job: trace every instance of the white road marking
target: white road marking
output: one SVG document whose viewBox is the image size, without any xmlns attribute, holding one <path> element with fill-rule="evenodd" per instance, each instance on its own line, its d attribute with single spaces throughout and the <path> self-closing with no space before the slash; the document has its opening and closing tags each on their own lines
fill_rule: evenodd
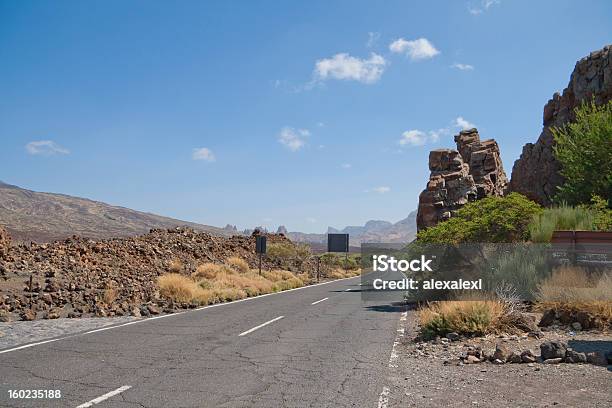
<svg viewBox="0 0 612 408">
<path fill-rule="evenodd" d="M 324 301 L 328 299 L 328 297 L 321 299 L 317 301 L 311 303 L 311 305 L 315 305 Z"/>
<path fill-rule="evenodd" d="M 246 335 L 272 323 L 281 319 L 285 317 L 284 316 L 280 316 L 278 317 L 273 319 L 257 326 L 239 334 L 239 336 L 243 336 Z"/>
<path fill-rule="evenodd" d="M 378 406 L 378 408 L 387 408 L 388 404 L 388 398 L 390 390 L 388 387 L 383 387 L 383 389 L 379 397 Z"/>
<path fill-rule="evenodd" d="M 84 332 L 53 339 L 27 344 L 4 350 L 0 350 L 0 354 L 6 353 L 19 350 L 60 340 L 68 339 L 76 337 L 103 331 L 146 322 L 159 319 L 170 317 L 202 310 L 210 308 L 230 305 L 242 302 L 255 300 L 261 298 L 274 295 L 278 295 L 293 291 L 305 289 L 340 281 L 358 278 L 359 276 L 344 278 L 335 280 L 301 287 L 278 292 L 270 293 L 229 302 L 220 303 L 174 313 L 151 317 L 120 324 L 116 325 L 112 325 Z"/>
<path fill-rule="evenodd" d="M 397 348 L 400 344 L 401 340 L 405 333 L 405 326 L 408 312 L 403 312 L 400 316 L 398 327 L 396 331 L 397 335 L 393 344 L 388 366 L 391 369 L 397 368 L 397 361 L 398 357 Z M 387 408 L 390 390 L 389 387 L 384 386 L 382 391 L 379 397 L 378 408 Z"/>
<path fill-rule="evenodd" d="M 60 338 L 58 339 L 53 339 L 37 342 L 24 345 L 4 350 L 1 350 L 0 353 L 1 354 L 9 352 L 27 348 L 56 341 L 62 339 Z"/>
<path fill-rule="evenodd" d="M 121 393 L 131 388 L 131 386 L 122 386 L 117 389 L 103 395 L 83 404 L 80 405 L 76 408 L 87 408 L 99 403 L 105 400 Z"/>
</svg>

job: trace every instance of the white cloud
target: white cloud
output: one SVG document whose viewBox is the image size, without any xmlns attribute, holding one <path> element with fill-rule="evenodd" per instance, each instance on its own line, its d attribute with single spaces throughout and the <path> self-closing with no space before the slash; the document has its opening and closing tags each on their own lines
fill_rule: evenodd
<svg viewBox="0 0 612 408">
<path fill-rule="evenodd" d="M 499 4 L 500 4 L 501 0 L 481 0 L 480 4 L 477 6 L 475 6 L 468 4 L 468 10 L 470 14 L 475 15 L 479 15 L 487 11 L 493 6 Z"/>
<path fill-rule="evenodd" d="M 348 169 L 352 168 L 352 165 L 349 163 L 345 163 L 340 166 L 344 169 Z"/>
<path fill-rule="evenodd" d="M 317 125 L 317 127 L 325 127 L 325 123 L 323 122 L 318 122 Z"/>
<path fill-rule="evenodd" d="M 368 39 L 366 43 L 366 47 L 369 48 L 370 48 L 374 47 L 380 38 L 380 33 L 376 32 L 369 32 L 368 35 Z"/>
<path fill-rule="evenodd" d="M 387 62 L 382 56 L 372 53 L 369 59 L 362 59 L 350 56 L 348 53 L 339 53 L 330 58 L 318 60 L 315 65 L 315 72 L 314 70 L 315 81 L 323 81 L 328 79 L 349 80 L 353 80 L 369 84 L 377 82 L 384 72 Z"/>
<path fill-rule="evenodd" d="M 432 58 L 440 53 L 429 40 L 422 38 L 410 41 L 400 38 L 391 43 L 389 46 L 390 51 L 394 53 L 403 54 L 409 56 L 411 60 L 416 61 Z"/>
<path fill-rule="evenodd" d="M 305 145 L 306 141 L 305 139 L 310 135 L 310 131 L 303 129 L 296 129 L 289 127 L 285 127 L 281 129 L 277 140 L 291 151 L 296 151 L 300 149 Z"/>
<path fill-rule="evenodd" d="M 402 133 L 402 137 L 399 141 L 399 145 L 408 145 L 419 146 L 424 145 L 427 141 L 427 136 L 424 132 L 414 129 L 416 130 L 409 130 Z"/>
<path fill-rule="evenodd" d="M 313 217 L 309 217 L 305 219 L 307 220 L 306 221 L 310 223 L 317 223 L 317 219 Z"/>
<path fill-rule="evenodd" d="M 474 66 L 469 64 L 455 63 L 451 65 L 451 69 L 452 68 L 458 69 L 464 71 L 469 71 L 474 70 Z"/>
<path fill-rule="evenodd" d="M 422 146 L 428 143 L 435 143 L 439 141 L 441 137 L 444 137 L 450 135 L 458 130 L 464 130 L 474 128 L 477 126 L 460 116 L 451 122 L 450 126 L 434 130 L 424 131 L 416 129 L 410 130 L 403 132 L 399 144 L 402 146 L 412 145 L 410 146 Z"/>
<path fill-rule="evenodd" d="M 380 186 L 372 189 L 371 191 L 376 193 L 383 194 L 387 193 L 391 191 L 391 188 L 387 186 Z"/>
<path fill-rule="evenodd" d="M 209 149 L 205 147 L 201 147 L 203 148 L 197 148 L 193 149 L 192 155 L 192 159 L 195 160 L 201 160 L 209 162 L 213 162 L 217 160 L 213 152 Z"/>
<path fill-rule="evenodd" d="M 455 119 L 454 124 L 457 127 L 462 129 L 463 130 L 474 128 L 476 127 L 476 125 L 464 119 L 464 118 L 460 116 Z"/>
<path fill-rule="evenodd" d="M 34 141 L 27 143 L 25 147 L 27 152 L 32 155 L 40 155 L 49 156 L 58 154 L 65 155 L 70 153 L 69 150 L 62 147 L 53 141 L 49 140 L 42 140 L 40 141 Z"/>
</svg>

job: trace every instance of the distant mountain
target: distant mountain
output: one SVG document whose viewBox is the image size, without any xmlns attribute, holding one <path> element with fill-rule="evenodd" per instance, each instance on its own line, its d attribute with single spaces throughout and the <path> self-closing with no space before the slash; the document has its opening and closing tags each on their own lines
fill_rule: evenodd
<svg viewBox="0 0 612 408">
<path fill-rule="evenodd" d="M 188 222 L 111 205 L 96 201 L 67 195 L 29 191 L 0 181 L 0 225 L 4 226 L 15 241 L 48 242 L 65 238 L 75 235 L 96 239 L 133 236 L 146 233 L 153 228 L 172 228 L 178 226 L 187 226 L 194 229 L 224 236 L 238 234 L 235 227 L 230 225 L 220 228 Z"/>
<path fill-rule="evenodd" d="M 412 211 L 406 218 L 394 223 L 378 220 L 371 220 L 362 226 L 347 226 L 340 230 L 329 226 L 326 234 L 292 232 L 285 233 L 292 241 L 309 243 L 314 244 L 323 244 L 327 242 L 327 233 L 347 233 L 349 234 L 350 241 L 350 245 L 357 246 L 365 242 L 387 242 L 391 243 L 398 242 L 410 242 L 416 237 L 416 211 Z"/>
</svg>

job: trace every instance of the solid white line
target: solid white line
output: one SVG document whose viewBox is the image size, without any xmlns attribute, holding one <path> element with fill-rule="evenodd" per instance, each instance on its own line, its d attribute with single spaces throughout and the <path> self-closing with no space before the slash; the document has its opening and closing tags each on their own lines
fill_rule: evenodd
<svg viewBox="0 0 612 408">
<path fill-rule="evenodd" d="M 239 334 L 239 336 L 243 336 L 248 334 L 263 327 L 281 319 L 285 317 L 284 316 L 280 316 L 278 317 L 273 319 L 269 321 L 259 325 L 244 332 Z"/>
<path fill-rule="evenodd" d="M 322 299 L 311 303 L 311 305 L 315 305 L 324 301 L 328 299 L 328 297 Z"/>
<path fill-rule="evenodd" d="M 344 278 L 301 287 L 278 292 L 270 293 L 247 298 L 234 301 L 215 304 L 184 311 L 136 320 L 116 325 L 112 325 L 76 334 L 58 338 L 27 344 L 12 348 L 3 350 L 0 350 L 0 354 L 6 353 L 48 343 L 103 331 L 146 322 L 150 321 L 179 315 L 215 307 L 225 306 L 258 299 L 269 296 L 283 294 L 289 292 L 305 289 L 328 284 L 345 280 L 358 278 L 359 276 Z"/>
<path fill-rule="evenodd" d="M 87 408 L 99 403 L 105 400 L 123 392 L 131 388 L 131 386 L 123 386 L 115 390 L 105 394 L 90 401 L 80 405 L 75 408 Z"/>
<path fill-rule="evenodd" d="M 56 341 L 63 339 L 61 338 L 57 338 L 59 339 L 54 339 L 37 342 L 24 345 L 0 351 L 0 354 L 27 348 Z"/>
</svg>

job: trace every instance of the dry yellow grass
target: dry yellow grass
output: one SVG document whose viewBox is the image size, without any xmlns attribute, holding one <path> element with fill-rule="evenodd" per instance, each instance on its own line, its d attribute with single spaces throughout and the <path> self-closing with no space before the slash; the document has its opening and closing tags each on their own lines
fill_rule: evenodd
<svg viewBox="0 0 612 408">
<path fill-rule="evenodd" d="M 588 312 L 607 322 L 612 322 L 612 276 L 608 270 L 606 273 L 590 274 L 583 269 L 574 267 L 562 267 L 555 270 L 550 277 L 540 284 L 539 288 L 537 308 L 541 310 L 553 309 L 558 310 L 563 310 L 573 313 L 581 311 Z"/>
<path fill-rule="evenodd" d="M 206 264 L 199 265 L 196 270 L 192 275 L 192 277 L 196 278 L 213 279 L 219 274 L 225 270 L 222 265 L 211 263 L 204 263 Z"/>
<path fill-rule="evenodd" d="M 183 263 L 178 259 L 173 259 L 169 264 L 168 269 L 170 273 L 180 273 L 183 269 Z"/>
<path fill-rule="evenodd" d="M 158 283 L 160 288 L 160 295 L 178 302 L 190 302 L 197 297 L 199 289 L 198 285 L 191 279 L 183 275 L 175 273 L 171 273 L 160 276 L 158 279 Z"/>
<path fill-rule="evenodd" d="M 115 287 L 111 285 L 105 289 L 103 295 L 103 300 L 106 305 L 110 305 L 116 300 L 117 296 L 117 291 Z"/>
<path fill-rule="evenodd" d="M 306 273 L 297 274 L 284 270 L 263 271 L 261 276 L 254 270 L 250 270 L 247 262 L 240 258 L 234 256 L 227 259 L 224 264 L 206 263 L 199 265 L 195 271 L 189 277 L 184 275 L 185 266 L 177 259 L 169 263 L 169 273 L 160 277 L 158 281 L 161 295 L 178 303 L 195 303 L 203 305 L 234 300 L 301 287 L 311 282 L 312 278 Z M 338 279 L 358 275 L 361 270 L 348 270 L 338 269 L 332 273 L 331 277 Z"/>
<path fill-rule="evenodd" d="M 328 275 L 328 277 L 335 279 L 341 279 L 360 275 L 361 273 L 361 269 L 350 269 L 346 270 L 342 268 L 334 268 Z"/>
<path fill-rule="evenodd" d="M 494 333 L 505 329 L 509 311 L 503 302 L 496 300 L 457 300 L 455 301 L 442 301 L 429 304 L 418 311 L 418 319 L 423 336 L 428 338 L 453 332 L 464 334 L 471 334 L 482 335 L 488 333 Z"/>
<path fill-rule="evenodd" d="M 241 258 L 236 256 L 235 256 L 228 258 L 225 263 L 231 268 L 241 273 L 247 273 L 249 270 L 249 266 L 247 262 Z"/>
</svg>

